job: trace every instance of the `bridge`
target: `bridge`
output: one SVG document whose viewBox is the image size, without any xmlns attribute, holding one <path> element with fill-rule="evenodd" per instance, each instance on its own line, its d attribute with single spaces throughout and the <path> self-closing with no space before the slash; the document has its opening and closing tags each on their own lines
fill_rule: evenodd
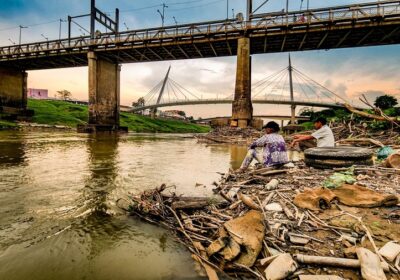
<svg viewBox="0 0 400 280">
<path fill-rule="evenodd" d="M 277 71 L 255 83 L 251 86 L 252 98 L 252 104 L 288 105 L 292 108 L 290 117 L 279 115 L 265 115 L 256 117 L 272 118 L 282 120 L 290 119 L 293 124 L 297 120 L 310 120 L 306 117 L 298 117 L 295 110 L 297 106 L 303 106 L 321 108 L 332 108 L 336 109 L 345 108 L 344 103 L 350 103 L 343 98 L 317 82 L 293 66 L 289 55 L 289 66 Z M 129 111 L 133 113 L 149 111 L 154 118 L 158 108 L 171 107 L 179 107 L 191 105 L 230 104 L 234 103 L 234 95 L 221 98 L 203 98 L 203 94 L 194 93 L 194 91 L 186 88 L 172 78 L 170 74 L 171 68 L 170 66 L 164 79 L 155 86 L 144 96 L 139 99 Z M 216 118 L 207 118 L 208 121 Z M 359 109 L 364 109 L 357 106 L 355 107 Z"/>
<path fill-rule="evenodd" d="M 178 107 L 182 106 L 195 105 L 223 104 L 232 104 L 234 100 L 232 99 L 203 99 L 199 100 L 184 100 L 154 104 L 148 105 L 141 107 L 135 107 L 128 111 L 133 112 L 138 112 L 150 109 L 165 107 L 172 107 L 176 106 Z M 256 99 L 251 101 L 254 104 L 259 104 L 282 105 L 286 105 L 307 106 L 319 108 L 333 108 L 337 109 L 344 108 L 343 104 L 339 103 L 325 103 L 302 101 L 297 101 L 293 102 L 289 100 L 262 100 Z"/>
<path fill-rule="evenodd" d="M 250 77 L 251 69 L 250 62 L 252 54 L 372 46 L 395 44 L 400 43 L 400 1 L 383 1 L 299 11 L 288 11 L 272 13 L 254 13 L 253 0 L 247 0 L 246 19 L 241 18 L 188 24 L 119 32 L 119 13 L 117 8 L 115 20 L 110 18 L 95 6 L 95 0 L 91 0 L 91 9 L 89 15 L 81 15 L 90 17 L 90 36 L 72 37 L 56 40 L 0 47 L 0 105 L 22 108 L 26 107 L 27 70 L 49 69 L 66 67 L 89 66 L 89 124 L 114 127 L 119 127 L 119 83 L 120 64 L 141 62 L 228 56 L 237 56 L 236 84 L 232 117 L 239 126 L 247 126 L 252 118 L 252 111 Z M 111 31 L 102 34 L 95 31 L 95 22 L 102 24 Z M 73 17 L 69 17 L 69 25 Z"/>
</svg>

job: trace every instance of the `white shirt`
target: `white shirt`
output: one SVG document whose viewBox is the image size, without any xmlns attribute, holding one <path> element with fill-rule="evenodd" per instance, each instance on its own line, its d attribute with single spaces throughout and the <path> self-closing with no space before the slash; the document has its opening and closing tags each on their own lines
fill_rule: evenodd
<svg viewBox="0 0 400 280">
<path fill-rule="evenodd" d="M 313 133 L 312 132 L 312 136 L 316 139 L 317 139 L 317 147 L 333 147 L 335 146 L 335 142 L 333 133 L 331 129 L 326 125 L 325 125 Z"/>
</svg>

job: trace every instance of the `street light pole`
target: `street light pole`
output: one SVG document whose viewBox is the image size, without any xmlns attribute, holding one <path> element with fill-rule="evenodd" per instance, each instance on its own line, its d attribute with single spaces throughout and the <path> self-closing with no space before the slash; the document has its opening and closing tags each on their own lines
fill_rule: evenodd
<svg viewBox="0 0 400 280">
<path fill-rule="evenodd" d="M 21 45 L 21 41 L 22 31 L 23 28 L 28 28 L 28 27 L 20 25 L 19 26 L 19 30 L 20 28 L 19 33 L 19 45 Z"/>
<path fill-rule="evenodd" d="M 59 40 L 61 40 L 61 36 L 62 22 L 66 22 L 66 21 L 60 18 L 59 21 Z"/>
<path fill-rule="evenodd" d="M 162 13 L 161 14 L 160 10 L 158 10 L 156 11 L 160 14 L 162 21 L 162 27 L 164 27 L 165 12 L 165 8 L 169 8 L 168 7 L 164 2 L 163 5 Z"/>
<path fill-rule="evenodd" d="M 230 18 L 229 17 L 229 0 L 226 0 L 226 19 Z"/>
</svg>

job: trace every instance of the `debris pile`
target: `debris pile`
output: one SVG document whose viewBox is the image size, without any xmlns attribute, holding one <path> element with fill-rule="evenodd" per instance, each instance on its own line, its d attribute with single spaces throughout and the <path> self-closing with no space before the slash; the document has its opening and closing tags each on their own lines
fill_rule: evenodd
<svg viewBox="0 0 400 280">
<path fill-rule="evenodd" d="M 249 144 L 256 139 L 262 136 L 262 132 L 250 127 L 248 128 L 243 128 L 235 127 L 226 126 L 222 127 L 217 127 L 207 134 L 197 136 L 200 142 L 213 143 L 221 143 L 238 144 L 242 144 L 244 145 Z"/>
<path fill-rule="evenodd" d="M 332 123 L 330 126 L 339 145 L 343 146 L 348 145 L 352 146 L 377 147 L 391 146 L 395 149 L 400 149 L 400 138 L 399 133 L 393 130 L 381 130 L 375 131 L 368 128 L 362 124 L 351 122 L 341 122 L 339 123 Z M 244 129 L 232 127 L 217 127 L 207 134 L 197 136 L 199 141 L 209 143 L 218 143 L 241 144 L 246 145 L 251 143 L 263 134 L 259 131 L 252 128 L 246 128 Z M 284 136 L 288 144 L 292 139 L 291 133 Z M 303 134 L 311 134 L 313 130 L 300 132 Z"/>
<path fill-rule="evenodd" d="M 132 197 L 133 202 L 129 209 L 131 213 L 153 223 L 164 225 L 175 233 L 176 238 L 188 248 L 199 265 L 210 279 L 218 279 L 218 275 L 228 275 L 235 278 L 246 277 L 260 279 L 340 279 L 400 279 L 400 224 L 399 196 L 400 192 L 400 174 L 398 170 L 381 167 L 357 166 L 351 169 L 318 170 L 305 166 L 303 162 L 298 162 L 294 168 L 278 169 L 265 168 L 251 169 L 244 173 L 230 172 L 221 176 L 220 182 L 215 184 L 215 197 L 182 197 L 170 192 L 165 185 Z M 353 176 L 352 184 L 346 183 L 328 188 L 323 187 L 324 181 L 336 173 L 343 172 L 348 176 Z"/>
</svg>

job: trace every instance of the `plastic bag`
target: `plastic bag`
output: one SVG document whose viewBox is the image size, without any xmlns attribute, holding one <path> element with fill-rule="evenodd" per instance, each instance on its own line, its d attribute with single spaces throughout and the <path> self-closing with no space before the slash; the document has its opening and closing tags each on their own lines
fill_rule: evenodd
<svg viewBox="0 0 400 280">
<path fill-rule="evenodd" d="M 384 146 L 384 147 L 379 148 L 377 152 L 377 158 L 381 160 L 385 159 L 389 156 L 395 152 L 392 148 L 388 146 Z"/>
<path fill-rule="evenodd" d="M 335 188 L 339 187 L 344 184 L 353 184 L 357 181 L 354 177 L 354 167 L 351 167 L 346 171 L 339 173 L 336 172 L 323 182 L 323 186 L 327 188 Z"/>
</svg>

